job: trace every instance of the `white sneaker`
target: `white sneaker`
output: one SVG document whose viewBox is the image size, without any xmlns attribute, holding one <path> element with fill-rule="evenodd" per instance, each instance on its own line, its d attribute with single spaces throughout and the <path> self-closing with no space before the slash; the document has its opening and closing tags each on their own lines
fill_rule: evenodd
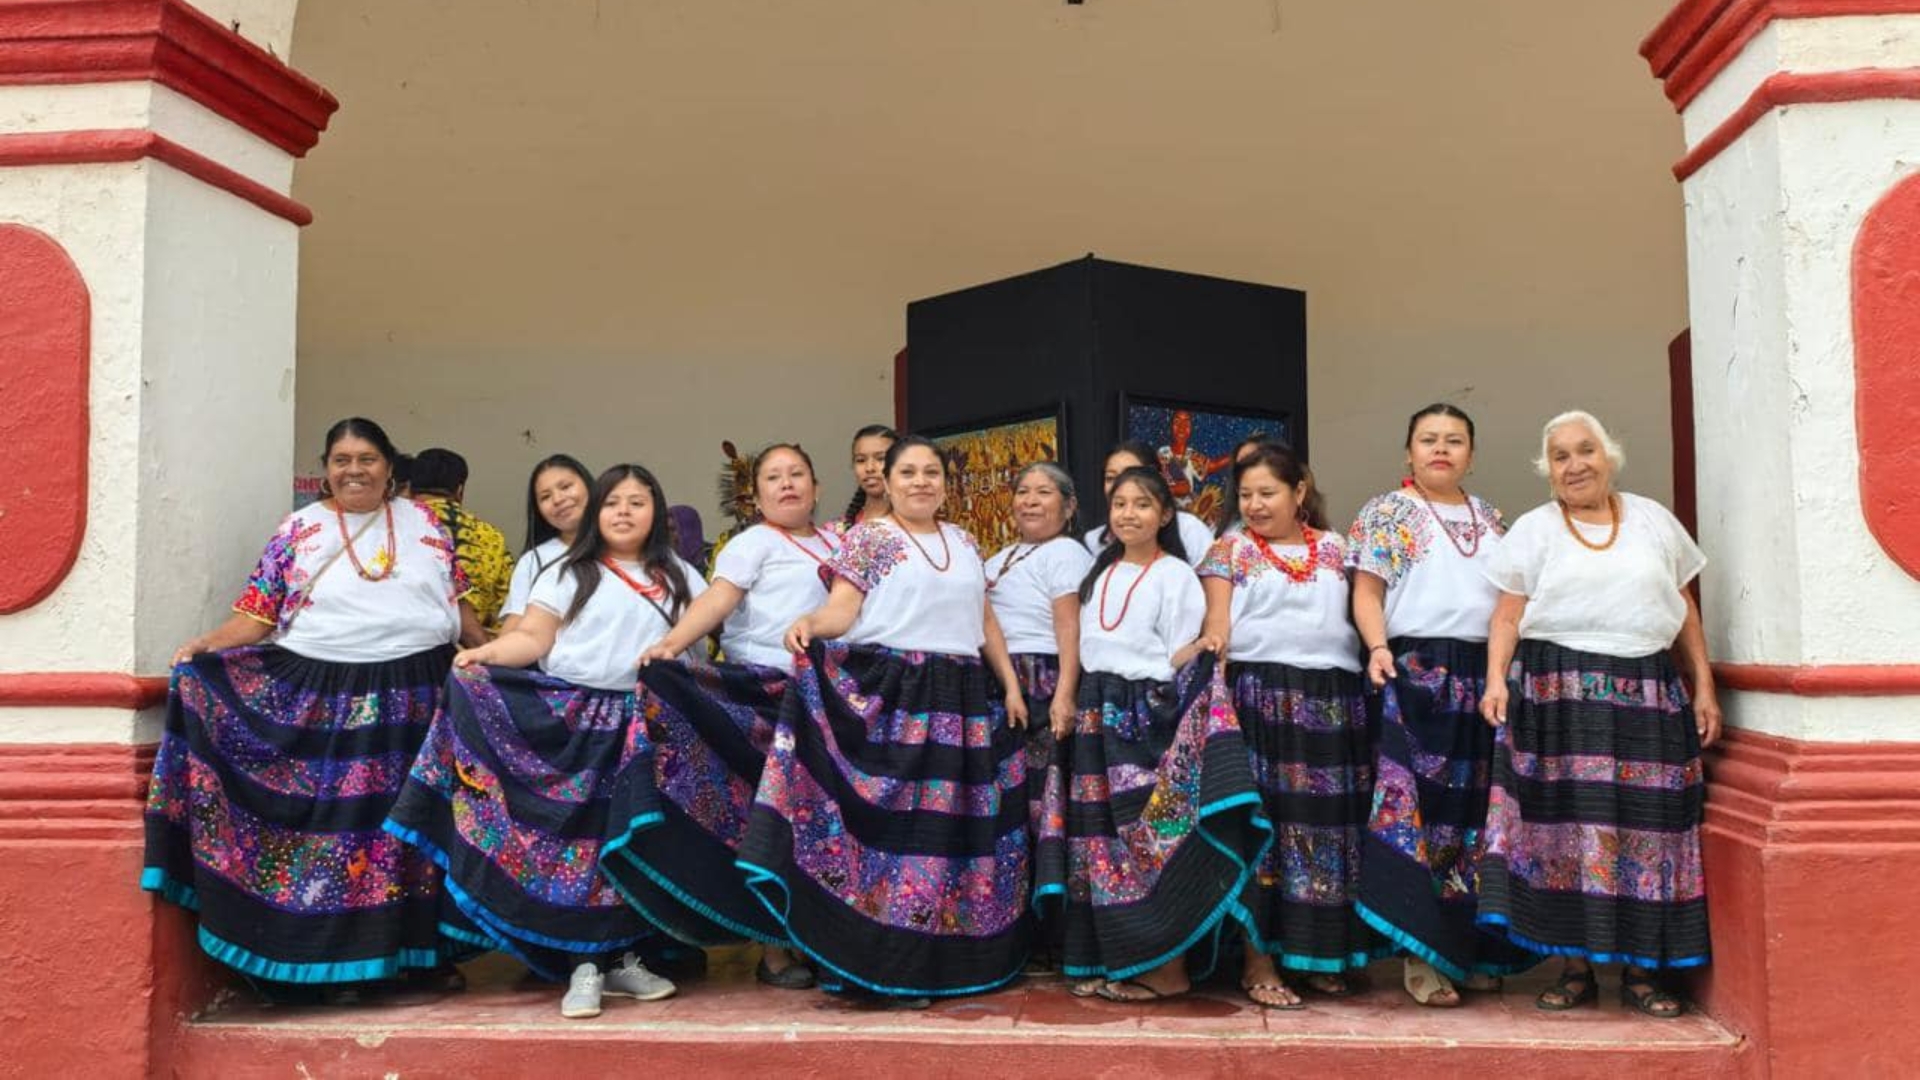
<svg viewBox="0 0 1920 1080">
<path fill-rule="evenodd" d="M 563 1018 L 575 1019 L 596 1017 L 602 1013 L 601 1003 L 604 979 L 595 964 L 584 963 L 577 966 L 571 976 L 568 988 L 561 1002 L 560 1010 Z"/>
<path fill-rule="evenodd" d="M 677 986 L 669 980 L 648 970 L 632 952 L 627 952 L 621 958 L 620 963 L 604 976 L 605 993 L 630 997 L 643 1001 L 653 1001 L 667 998 L 675 994 Z"/>
</svg>

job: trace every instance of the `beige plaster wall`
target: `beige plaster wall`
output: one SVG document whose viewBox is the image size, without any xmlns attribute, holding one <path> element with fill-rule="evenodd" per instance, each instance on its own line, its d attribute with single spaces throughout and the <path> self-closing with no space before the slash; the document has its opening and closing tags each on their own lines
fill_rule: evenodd
<svg viewBox="0 0 1920 1080">
<path fill-rule="evenodd" d="M 319 214 L 302 239 L 297 455 L 310 461 L 326 422 L 353 411 L 384 419 L 404 446 L 454 445 L 477 469 L 468 500 L 518 538 L 525 467 L 540 454 L 569 449 L 597 466 L 632 457 L 657 467 L 672 498 L 699 505 L 713 532 L 718 440 L 801 439 L 830 470 L 830 502 L 845 500 L 844 435 L 861 422 L 891 417 L 890 370 L 908 300 L 1096 252 L 1104 257 L 1303 288 L 1308 292 L 1314 462 L 1338 514 L 1396 480 L 1405 413 L 1435 397 L 1460 401 L 1482 421 L 1477 487 L 1517 513 L 1544 493 L 1525 465 L 1546 415 L 1579 404 L 1609 419 L 1630 450 L 1629 487 L 1669 496 L 1665 344 L 1687 318 L 1681 195 L 1667 168 L 1680 151 L 1680 127 L 1634 50 L 1666 0 L 1321 3 L 1251 0 L 1175 4 L 1132 0 L 836 0 L 818 5 L 756 0 L 329 0 L 300 5 L 294 61 L 343 100 L 333 128 L 298 172 L 295 194 Z"/>
</svg>

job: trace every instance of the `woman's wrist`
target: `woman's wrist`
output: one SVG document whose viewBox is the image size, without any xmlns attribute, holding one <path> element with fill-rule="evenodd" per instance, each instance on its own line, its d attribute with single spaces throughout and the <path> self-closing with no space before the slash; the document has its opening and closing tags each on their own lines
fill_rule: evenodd
<svg viewBox="0 0 1920 1080">
<path fill-rule="evenodd" d="M 1384 643 L 1371 645 L 1367 648 L 1370 656 L 1373 652 L 1386 651 L 1391 655 L 1392 651 L 1390 647 Z"/>
</svg>

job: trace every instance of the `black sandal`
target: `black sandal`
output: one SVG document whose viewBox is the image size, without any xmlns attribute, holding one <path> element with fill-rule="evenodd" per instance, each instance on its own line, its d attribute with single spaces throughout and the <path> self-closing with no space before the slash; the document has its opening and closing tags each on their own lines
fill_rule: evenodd
<svg viewBox="0 0 1920 1080">
<path fill-rule="evenodd" d="M 1582 969 L 1564 968 L 1553 986 L 1546 989 L 1536 996 L 1536 1008 L 1546 1011 L 1566 1011 L 1583 1006 L 1598 1003 L 1598 982 L 1596 973 L 1590 968 Z M 1553 999 L 1548 996 L 1556 993 L 1560 995 L 1560 999 Z M 1575 990 L 1576 984 L 1581 989 Z"/>
<path fill-rule="evenodd" d="M 1675 1019 L 1683 1015 L 1685 1008 L 1680 998 L 1659 986 L 1650 972 L 1628 968 L 1623 973 L 1620 994 L 1621 1003 L 1647 1016 L 1664 1020 Z M 1645 988 L 1636 990 L 1635 986 Z"/>
</svg>

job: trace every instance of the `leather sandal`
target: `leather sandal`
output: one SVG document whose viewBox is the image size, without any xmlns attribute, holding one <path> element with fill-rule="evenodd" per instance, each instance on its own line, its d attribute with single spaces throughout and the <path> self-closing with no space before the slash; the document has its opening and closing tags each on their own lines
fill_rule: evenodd
<svg viewBox="0 0 1920 1080">
<path fill-rule="evenodd" d="M 1598 976 L 1591 968 L 1583 969 L 1564 968 L 1554 985 L 1542 991 L 1536 998 L 1536 1008 L 1546 1011 L 1566 1011 L 1583 1006 L 1598 1003 Z M 1558 998 L 1549 997 L 1558 993 Z"/>
<path fill-rule="evenodd" d="M 1647 1016 L 1665 1020 L 1675 1019 L 1684 1014 L 1684 1003 L 1675 995 L 1659 986 L 1655 981 L 1651 973 L 1643 970 L 1628 968 L 1623 973 L 1620 995 L 1621 1003 Z"/>
</svg>

